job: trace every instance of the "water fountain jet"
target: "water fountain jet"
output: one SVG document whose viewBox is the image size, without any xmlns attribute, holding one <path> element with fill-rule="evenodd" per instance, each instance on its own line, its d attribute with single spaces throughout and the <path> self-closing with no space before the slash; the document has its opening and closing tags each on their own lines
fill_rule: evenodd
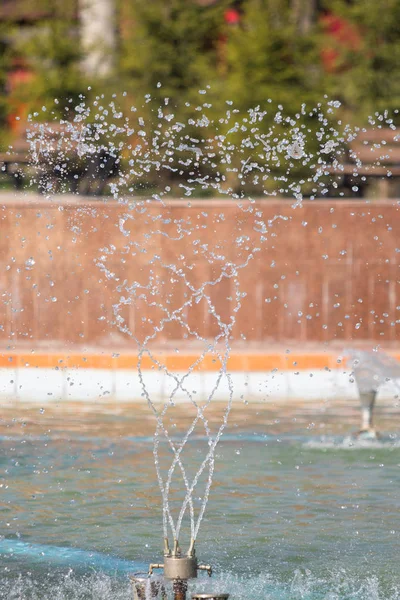
<svg viewBox="0 0 400 600">
<path fill-rule="evenodd" d="M 233 397 L 233 386 L 227 367 L 236 314 L 246 293 L 241 291 L 238 273 L 249 265 L 255 253 L 266 239 L 274 220 L 288 218 L 278 214 L 266 224 L 261 210 L 254 206 L 254 200 L 242 201 L 234 187 L 227 189 L 220 184 L 220 172 L 209 185 L 213 192 L 236 199 L 240 218 L 252 220 L 253 239 L 239 234 L 235 241 L 235 253 L 231 261 L 227 262 L 224 245 L 232 245 L 232 240 L 209 242 L 213 235 L 201 239 L 201 228 L 213 227 L 213 234 L 217 233 L 217 223 L 225 218 L 222 212 L 211 219 L 203 212 L 201 224 L 194 226 L 188 217 L 177 222 L 169 218 L 163 197 L 170 188 L 145 200 L 121 197 L 126 182 L 143 176 L 139 167 L 144 163 L 150 170 L 150 165 L 171 167 L 173 148 L 177 151 L 176 163 L 182 165 L 181 152 L 194 151 L 187 146 L 185 127 L 177 122 L 164 133 L 168 140 L 166 156 L 156 136 L 151 141 L 138 143 L 129 162 L 131 169 L 112 187 L 113 197 L 126 207 L 126 214 L 118 220 L 118 230 L 124 239 L 113 236 L 113 244 L 100 250 L 95 263 L 110 285 L 115 281 L 116 302 L 113 306 L 113 316 L 120 332 L 136 342 L 138 350 L 138 376 L 145 398 L 157 421 L 154 443 L 155 466 L 163 499 L 164 532 L 170 527 L 174 540 L 173 550 L 165 536 L 164 563 L 151 563 L 147 577 L 131 576 L 137 600 L 146 600 L 165 594 L 163 584 L 153 585 L 155 581 L 151 576 L 156 569 L 164 569 L 164 579 L 172 583 L 174 600 L 186 600 L 189 580 L 197 578 L 198 570 L 206 570 L 211 577 L 212 567 L 198 563 L 195 551 L 195 541 L 208 499 L 214 468 L 214 452 L 227 421 Z M 271 147 L 268 139 L 279 139 L 272 136 L 273 127 L 267 135 L 254 128 L 254 139 L 246 139 L 238 146 L 239 158 L 229 173 L 237 171 L 243 189 L 243 181 L 256 167 L 268 180 L 270 155 L 274 162 L 301 158 L 308 184 L 314 185 L 326 175 L 327 164 L 321 155 L 316 169 L 314 153 L 299 139 L 298 126 L 295 121 L 289 132 L 281 132 L 279 143 Z M 163 331 L 168 324 L 181 327 L 185 338 L 208 344 L 184 375 L 176 376 L 148 349 L 162 335 L 169 336 Z M 206 356 L 218 359 L 221 365 L 215 384 L 204 406 L 199 405 L 187 384 L 188 377 L 200 365 Z M 186 435 L 178 443 L 170 435 L 163 420 L 179 391 L 186 396 L 196 413 Z M 198 423 L 203 424 L 209 446 L 206 456 L 193 480 L 186 473 L 181 451 Z M 146 387 L 142 366 L 143 356 L 173 383 L 174 388 L 161 410 L 157 409 L 150 391 Z M 228 404 L 218 431 L 213 436 L 204 412 L 214 397 L 220 382 L 226 380 L 228 388 Z M 372 411 L 377 391 L 375 375 L 365 389 L 361 386 L 362 370 L 358 370 L 356 377 L 363 408 L 363 429 L 372 432 Z M 125 268 L 119 265 L 126 262 L 125 254 L 135 257 L 138 249 L 149 256 L 145 264 L 152 265 L 147 278 L 130 281 L 124 275 Z M 188 317 L 191 307 L 201 301 L 218 331 L 212 344 Z M 186 495 L 176 525 L 171 515 L 169 497 L 172 479 L 175 470 L 182 475 Z M 124 309 L 138 306 L 143 302 L 148 306 L 145 322 L 153 323 L 153 315 L 149 312 L 155 308 L 160 312 L 150 331 L 138 332 L 131 324 L 136 322 L 124 313 Z M 208 139 L 209 149 L 220 153 L 215 165 L 231 164 L 232 143 L 219 134 Z M 78 122 L 71 126 L 71 149 L 77 144 L 81 152 L 90 154 L 96 148 L 87 126 L 85 140 Z M 202 473 L 208 467 L 209 473 L 197 524 L 194 519 L 192 494 Z M 278 175 L 280 193 L 293 193 L 296 200 L 294 208 L 302 206 L 301 185 L 294 186 L 289 175 L 294 163 L 289 162 L 284 180 Z M 178 541 L 182 520 L 187 509 L 190 514 L 192 535 L 188 551 L 182 554 Z M 159 459 L 159 446 L 162 435 L 173 454 L 173 460 L 166 477 L 162 477 Z M 197 281 L 192 274 L 193 265 L 200 264 L 199 256 L 208 267 L 209 280 Z M 197 237 L 193 251 L 186 245 L 185 256 L 180 254 L 180 246 L 171 242 L 181 240 L 193 233 Z M 225 321 L 217 308 L 215 296 L 229 299 L 231 310 Z M 250 148 L 264 152 L 256 163 L 241 160 L 243 150 Z M 340 158 L 329 144 L 331 133 L 318 134 L 317 142 L 322 143 L 326 134 L 329 138 L 320 153 L 332 153 L 334 162 Z M 168 239 L 168 261 L 159 252 L 159 243 L 153 245 L 152 239 L 158 240 L 160 235 Z M 144 229 L 145 235 L 141 242 L 137 232 L 124 227 L 128 219 Z M 197 594 L 195 600 L 226 600 L 227 595 Z M 262 118 L 258 109 L 250 113 L 251 124 L 256 125 Z M 148 227 L 148 214 L 158 206 L 160 213 L 150 217 L 156 225 Z M 132 132 L 128 123 L 118 131 L 128 137 Z M 46 141 L 46 131 L 39 130 L 40 148 Z M 204 154 L 200 147 L 195 146 L 197 163 Z M 158 223 L 163 216 L 169 228 L 161 229 Z M 140 122 L 139 134 L 145 139 L 147 135 Z M 113 152 L 117 143 L 112 141 L 107 149 Z M 143 156 L 142 144 L 152 149 Z M 195 182 L 204 186 L 205 179 L 196 177 Z M 110 133 L 105 125 L 100 126 L 101 133 Z M 86 118 L 85 108 L 81 106 L 83 116 L 78 115 L 82 121 Z M 225 343 L 224 351 L 219 351 L 217 343 Z M 230 288 L 228 297 L 224 285 L 228 282 Z M 321 114 L 322 123 L 328 127 L 328 122 Z M 346 142 L 347 131 L 341 141 Z M 266 195 L 273 195 L 265 188 Z M 61 157 L 63 165 L 67 158 Z"/>
<path fill-rule="evenodd" d="M 350 350 L 348 353 L 352 360 L 353 371 L 359 394 L 361 406 L 361 427 L 357 434 L 357 438 L 368 439 L 377 439 L 378 435 L 373 425 L 373 412 L 378 390 L 386 381 L 395 380 L 400 377 L 400 365 L 397 360 L 385 353 L 381 352 L 372 352 L 357 350 Z"/>
</svg>

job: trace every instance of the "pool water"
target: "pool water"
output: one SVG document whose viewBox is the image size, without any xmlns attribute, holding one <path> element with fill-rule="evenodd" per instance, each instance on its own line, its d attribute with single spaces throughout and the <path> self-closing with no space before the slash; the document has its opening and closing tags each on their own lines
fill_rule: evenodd
<svg viewBox="0 0 400 600">
<path fill-rule="evenodd" d="M 322 403 L 289 405 L 253 405 L 234 407 L 228 430 L 218 447 L 213 487 L 197 544 L 198 558 L 214 565 L 213 589 L 230 592 L 232 598 L 297 598 L 356 599 L 400 598 L 400 572 L 398 566 L 400 550 L 400 441 L 396 406 L 377 406 L 377 425 L 383 434 L 377 442 L 356 442 L 351 436 L 358 426 L 358 404 Z M 155 475 L 152 442 L 154 423 L 146 407 L 102 405 L 62 405 L 44 410 L 37 406 L 7 406 L 0 412 L 0 599 L 131 599 L 127 573 L 145 569 L 148 563 L 162 559 L 161 497 Z M 200 431 L 186 449 L 188 466 L 205 457 L 207 441 Z M 179 407 L 168 429 L 179 437 L 189 419 L 183 407 Z M 193 583 L 196 589 L 210 589 L 207 577 Z M 194 494 L 195 510 L 200 507 L 202 488 Z M 219 415 L 217 408 L 210 416 L 210 423 L 217 422 Z M 167 448 L 162 447 L 163 459 L 171 461 Z M 176 491 L 176 502 L 182 496 Z"/>
</svg>

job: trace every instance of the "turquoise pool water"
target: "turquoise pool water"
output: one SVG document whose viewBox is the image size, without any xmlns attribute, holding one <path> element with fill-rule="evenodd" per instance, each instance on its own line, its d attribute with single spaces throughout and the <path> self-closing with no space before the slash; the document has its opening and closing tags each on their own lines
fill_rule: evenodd
<svg viewBox="0 0 400 600">
<path fill-rule="evenodd" d="M 232 598 L 262 598 L 391 599 L 400 598 L 399 556 L 400 552 L 400 441 L 397 437 L 396 409 L 382 407 L 378 425 L 384 433 L 378 442 L 357 444 L 348 436 L 357 426 L 357 407 L 338 406 L 244 407 L 233 412 L 230 427 L 217 450 L 216 467 L 212 492 L 198 540 L 198 556 L 214 566 L 213 588 L 230 592 Z M 142 569 L 150 562 L 161 559 L 161 501 L 154 470 L 151 434 L 153 423 L 145 410 L 128 406 L 121 409 L 63 407 L 56 410 L 10 407 L 2 411 L 0 425 L 0 599 L 131 599 L 126 573 Z M 204 456 L 206 441 L 199 433 L 188 449 L 188 465 Z M 186 419 L 177 417 L 173 422 L 178 437 Z M 204 578 L 194 584 L 201 589 L 211 584 Z M 201 490 L 194 497 L 195 507 L 200 505 Z"/>
</svg>

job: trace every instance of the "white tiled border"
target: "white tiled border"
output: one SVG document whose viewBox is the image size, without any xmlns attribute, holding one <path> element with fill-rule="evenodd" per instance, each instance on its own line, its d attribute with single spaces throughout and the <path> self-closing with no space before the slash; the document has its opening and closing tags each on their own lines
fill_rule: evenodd
<svg viewBox="0 0 400 600">
<path fill-rule="evenodd" d="M 44 403 L 70 401 L 90 401 L 145 402 L 146 398 L 144 394 L 136 371 L 131 370 L 73 369 L 22 368 L 18 369 L 5 368 L 0 370 L 0 402 L 20 401 Z M 258 401 L 313 400 L 319 399 L 350 398 L 357 399 L 358 395 L 357 389 L 348 370 L 336 369 L 332 370 L 313 370 L 265 372 L 234 372 L 230 374 L 233 387 L 233 401 L 242 402 L 246 400 Z M 161 372 L 151 371 L 143 371 L 143 377 L 147 392 L 153 401 L 164 401 L 176 386 L 175 379 Z M 218 372 L 194 372 L 184 380 L 183 386 L 196 400 L 203 401 L 208 398 L 216 384 Z M 389 382 L 379 390 L 379 396 L 390 400 L 400 393 L 400 384 Z M 214 393 L 213 399 L 225 401 L 229 394 L 229 384 L 224 375 Z M 174 397 L 176 403 L 188 401 L 188 394 L 178 387 Z M 182 372 L 173 372 L 174 377 L 181 378 L 186 374 Z"/>
</svg>

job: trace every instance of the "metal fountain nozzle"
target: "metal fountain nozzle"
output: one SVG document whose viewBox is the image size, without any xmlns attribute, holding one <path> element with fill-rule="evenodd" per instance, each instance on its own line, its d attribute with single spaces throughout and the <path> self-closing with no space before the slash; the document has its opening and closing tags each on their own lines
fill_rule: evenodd
<svg viewBox="0 0 400 600">
<path fill-rule="evenodd" d="M 211 565 L 198 565 L 197 569 L 207 571 L 208 576 L 211 577 L 213 572 L 212 567 Z"/>
<path fill-rule="evenodd" d="M 164 556 L 169 556 L 170 554 L 170 550 L 169 545 L 168 538 L 164 538 Z"/>
<path fill-rule="evenodd" d="M 193 538 L 191 538 L 190 545 L 188 550 L 187 555 L 188 556 L 190 557 L 195 555 L 195 539 Z"/>
<path fill-rule="evenodd" d="M 150 577 L 153 573 L 153 570 L 156 569 L 162 569 L 164 568 L 164 564 L 160 563 L 152 563 L 149 565 L 149 569 L 148 574 Z"/>
<path fill-rule="evenodd" d="M 203 564 L 198 564 L 195 549 L 195 539 L 191 539 L 187 553 L 183 555 L 177 539 L 175 539 L 172 551 L 169 546 L 168 539 L 164 538 L 164 563 L 152 563 L 149 567 L 149 577 L 153 574 L 153 569 L 164 569 L 164 579 L 172 581 L 173 588 L 174 600 L 186 600 L 186 595 L 188 587 L 188 580 L 196 578 L 199 570 L 206 571 L 210 578 L 212 575 L 212 569 L 211 565 Z M 200 594 L 193 596 L 193 600 L 228 600 L 228 594 Z"/>
<path fill-rule="evenodd" d="M 186 554 L 182 553 L 177 539 L 174 540 L 173 550 L 171 552 L 167 538 L 164 541 L 164 563 L 152 563 L 149 567 L 149 575 L 153 574 L 154 569 L 164 569 L 164 578 L 175 581 L 177 580 L 184 581 L 190 579 L 197 578 L 197 571 L 202 570 L 206 571 L 211 578 L 212 573 L 212 566 L 198 563 L 195 550 L 195 539 L 191 540 L 189 548 Z"/>
</svg>

